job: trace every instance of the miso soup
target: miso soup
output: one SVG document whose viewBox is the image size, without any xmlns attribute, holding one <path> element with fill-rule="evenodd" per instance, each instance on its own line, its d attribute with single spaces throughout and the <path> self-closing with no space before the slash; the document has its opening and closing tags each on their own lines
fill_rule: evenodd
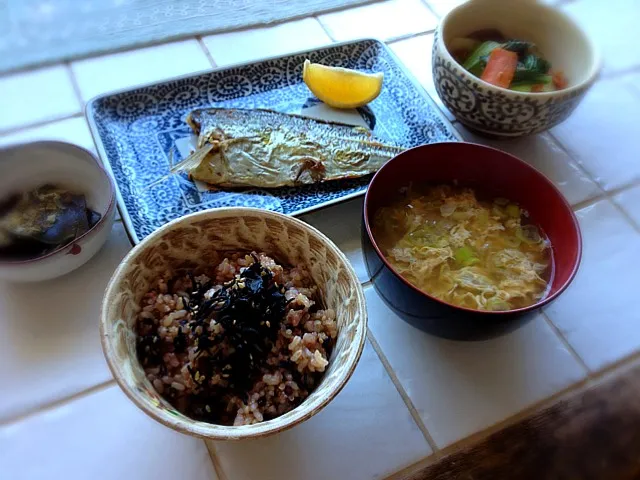
<svg viewBox="0 0 640 480">
<path fill-rule="evenodd" d="M 473 190 L 446 186 L 411 188 L 396 197 L 390 204 L 379 209 L 375 214 L 372 228 L 377 244 L 396 271 L 415 286 L 433 296 L 451 304 L 477 310 L 511 310 L 534 304 L 546 295 L 551 278 L 552 264 L 550 244 L 538 227 L 528 222 L 528 213 L 517 204 L 506 199 L 479 200 Z"/>
</svg>

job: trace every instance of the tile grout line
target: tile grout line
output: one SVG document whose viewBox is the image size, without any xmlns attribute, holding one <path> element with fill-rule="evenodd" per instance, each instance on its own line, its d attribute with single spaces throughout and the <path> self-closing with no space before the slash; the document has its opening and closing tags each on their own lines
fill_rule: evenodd
<svg viewBox="0 0 640 480">
<path fill-rule="evenodd" d="M 582 367 L 586 374 L 588 379 L 592 374 L 591 368 L 589 368 L 584 360 L 570 343 L 566 337 L 562 332 L 558 326 L 553 322 L 544 309 L 541 309 L 540 312 L 543 317 L 548 325 L 571 355 L 578 363 Z"/>
<path fill-rule="evenodd" d="M 426 427 L 413 403 L 404 389 L 378 343 L 370 329 L 367 327 L 367 337 L 373 348 L 395 387 L 405 404 L 414 421 L 417 425 L 431 449 L 432 453 L 429 457 L 440 458 L 440 450 Z"/>
<path fill-rule="evenodd" d="M 205 440 L 203 439 L 211 460 L 216 474 L 219 480 L 229 480 L 220 462 L 215 446 L 211 440 Z"/>
<path fill-rule="evenodd" d="M 314 18 L 318 24 L 319 24 L 321 28 L 329 38 L 333 44 L 337 41 L 336 40 L 326 25 L 320 20 L 319 15 L 314 15 L 308 18 Z"/>
<path fill-rule="evenodd" d="M 397 43 L 408 40 L 424 36 L 432 35 L 436 30 L 432 30 L 424 32 L 412 34 L 404 36 L 394 37 L 384 42 L 390 47 Z M 409 67 L 401 60 L 402 64 L 410 71 Z M 432 98 L 432 100 L 436 100 Z"/>
<path fill-rule="evenodd" d="M 112 377 L 111 379 L 75 393 L 69 396 L 58 399 L 50 403 L 45 404 L 22 413 L 5 421 L 6 420 L 0 420 L 0 427 L 4 427 L 10 425 L 26 420 L 31 417 L 47 412 L 90 395 L 106 389 L 117 384 Z"/>
<path fill-rule="evenodd" d="M 551 129 L 547 131 L 547 132 L 553 143 L 572 160 L 574 161 L 576 165 L 588 179 L 595 183 L 598 188 L 603 194 L 607 193 L 600 182 L 588 171 L 580 161 L 573 153 L 571 150 L 564 145 Z"/>
<path fill-rule="evenodd" d="M 609 200 L 613 205 L 636 231 L 640 232 L 640 227 L 614 199 L 613 197 L 640 184 L 639 180 L 613 189 L 607 190 L 581 163 L 573 154 L 556 136 L 551 130 L 548 133 L 553 143 L 572 159 L 583 174 L 596 185 L 601 194 L 571 206 L 574 211 L 593 205 L 600 201 Z"/>
<path fill-rule="evenodd" d="M 0 130 L 0 136 L 6 136 L 16 134 L 29 129 L 38 128 L 51 124 L 62 121 L 69 120 L 75 118 L 81 118 L 85 115 L 82 110 L 81 111 L 71 114 L 64 115 L 23 125 L 2 130 Z"/>
<path fill-rule="evenodd" d="M 611 196 L 610 200 L 613 205 L 623 216 L 632 226 L 640 234 L 640 224 L 638 224 L 632 216 L 628 214 L 628 212 Z M 632 186 L 628 189 L 635 188 L 635 186 Z M 616 193 L 616 195 L 625 191 L 627 191 L 623 190 L 624 191 Z"/>
<path fill-rule="evenodd" d="M 609 191 L 603 191 L 597 195 L 571 205 L 571 208 L 575 211 L 577 211 L 585 208 L 591 206 L 600 201 L 608 200 L 612 202 L 612 203 L 616 203 L 614 199 L 615 196 L 620 194 L 625 193 L 635 188 L 640 187 L 640 181 L 635 181 L 619 187 L 614 188 Z"/>
<path fill-rule="evenodd" d="M 70 61 L 66 61 L 64 64 L 70 79 L 72 87 L 79 102 L 81 106 L 83 113 L 84 111 L 85 103 L 82 96 L 81 91 L 74 72 Z"/>
<path fill-rule="evenodd" d="M 203 37 L 200 35 L 198 35 L 194 37 L 199 44 L 205 55 L 213 68 L 217 68 L 217 65 L 211 53 L 206 45 L 203 40 Z"/>
<path fill-rule="evenodd" d="M 615 201 L 614 197 L 619 194 L 634 188 L 640 185 L 640 181 L 633 181 L 618 187 L 607 190 L 586 169 L 564 144 L 550 131 L 548 133 L 553 143 L 572 159 L 585 176 L 594 183 L 601 193 L 601 194 L 594 197 L 575 204 L 571 206 L 574 211 L 593 205 L 604 200 L 608 200 L 614 207 L 636 231 L 640 233 L 640 225 L 628 214 L 624 208 Z"/>
<path fill-rule="evenodd" d="M 385 44 L 390 45 L 390 44 L 407 40 L 424 35 L 434 34 L 435 29 L 430 29 L 419 32 L 413 33 L 395 36 L 383 41 Z M 401 61 L 404 66 L 411 71 L 408 66 Z"/>
<path fill-rule="evenodd" d="M 422 2 L 433 15 L 440 21 L 441 17 L 431 5 L 428 1 L 429 0 L 422 0 Z"/>
<path fill-rule="evenodd" d="M 604 201 L 608 199 L 607 195 L 604 192 L 595 196 L 586 199 L 571 205 L 571 209 L 575 212 L 591 206 L 601 201 Z"/>
</svg>

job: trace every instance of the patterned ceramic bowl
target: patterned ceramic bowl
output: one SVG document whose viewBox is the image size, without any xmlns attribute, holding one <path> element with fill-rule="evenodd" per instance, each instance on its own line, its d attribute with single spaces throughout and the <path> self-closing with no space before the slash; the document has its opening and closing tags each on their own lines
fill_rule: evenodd
<svg viewBox="0 0 640 480">
<path fill-rule="evenodd" d="M 530 0 L 507 1 L 501 0 L 471 0 L 448 13 L 442 20 L 435 34 L 432 59 L 433 77 L 438 94 L 446 106 L 458 120 L 473 130 L 493 136 L 514 137 L 542 132 L 565 120 L 577 106 L 596 79 L 599 71 L 599 59 L 591 42 L 573 21 L 559 10 Z M 563 71 L 569 81 L 569 88 L 560 91 L 545 93 L 533 93 L 517 92 L 490 85 L 465 70 L 450 54 L 448 46 L 452 39 L 465 36 L 482 29 L 499 29 L 506 37 L 524 39 L 534 42 L 547 59 L 559 70 Z"/>
<path fill-rule="evenodd" d="M 127 396 L 146 413 L 159 422 L 182 433 L 214 440 L 226 440 L 261 437 L 290 428 L 317 413 L 337 395 L 351 376 L 362 353 L 366 334 L 367 314 L 364 296 L 359 280 L 343 253 L 324 235 L 300 220 L 277 213 L 251 208 L 220 208 L 192 214 L 170 222 L 142 240 L 125 258 L 112 277 L 104 297 L 100 327 L 103 350 L 109 366 L 116 380 Z M 317 388 L 296 408 L 277 418 L 252 425 L 224 426 L 194 420 L 180 413 L 153 388 L 137 358 L 133 326 L 140 301 L 153 282 L 168 269 L 195 267 L 202 264 L 211 252 L 250 250 L 263 251 L 283 263 L 291 265 L 302 264 L 307 266 L 314 283 L 318 286 L 325 307 L 335 309 L 338 328 L 338 336 L 325 374 Z"/>
</svg>

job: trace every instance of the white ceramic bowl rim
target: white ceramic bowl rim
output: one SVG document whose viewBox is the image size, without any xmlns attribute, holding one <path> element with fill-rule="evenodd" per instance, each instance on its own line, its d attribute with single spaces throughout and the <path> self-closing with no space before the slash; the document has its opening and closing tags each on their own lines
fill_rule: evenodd
<svg viewBox="0 0 640 480">
<path fill-rule="evenodd" d="M 103 304 L 100 322 L 100 334 L 103 351 L 108 366 L 121 389 L 134 404 L 153 419 L 172 429 L 200 438 L 212 440 L 237 440 L 257 438 L 277 433 L 304 422 L 322 410 L 340 393 L 351 377 L 361 357 L 366 341 L 367 323 L 366 302 L 361 285 L 349 261 L 342 251 L 325 235 L 314 227 L 297 218 L 277 212 L 251 207 L 222 207 L 192 213 L 175 219 L 159 228 L 147 236 L 126 255 L 114 272 L 105 291 L 104 299 L 111 298 L 118 285 L 118 278 L 131 260 L 138 255 L 141 250 L 162 236 L 173 227 L 199 216 L 216 213 L 222 217 L 230 215 L 239 216 L 257 213 L 300 224 L 320 237 L 323 241 L 331 246 L 333 251 L 347 268 L 352 279 L 359 288 L 357 296 L 365 307 L 364 318 L 358 329 L 356 353 L 351 359 L 352 364 L 347 374 L 339 377 L 330 393 L 317 404 L 315 410 L 306 412 L 301 409 L 305 401 L 286 414 L 295 413 L 288 420 L 288 424 L 279 424 L 274 421 L 281 417 L 254 424 L 239 426 L 228 426 L 199 421 L 194 421 L 197 426 L 187 427 L 183 419 L 174 419 L 170 422 L 156 411 L 141 402 L 122 378 L 122 369 L 107 352 L 108 336 L 105 332 L 105 308 Z"/>
<path fill-rule="evenodd" d="M 6 260 L 0 260 L 0 265 L 25 265 L 40 261 L 58 254 L 71 245 L 90 235 L 94 231 L 99 229 L 107 218 L 109 213 L 115 206 L 115 188 L 110 176 L 102 166 L 94 154 L 88 150 L 77 145 L 65 142 L 52 140 L 42 140 L 44 141 L 26 142 L 13 144 L 6 147 L 0 148 L 0 154 L 8 151 L 17 150 L 28 147 L 40 146 L 56 148 L 61 147 L 74 149 L 88 158 L 96 167 L 108 184 L 110 193 L 108 206 L 104 213 L 101 212 L 101 217 L 96 224 L 83 234 L 77 237 L 72 241 L 44 255 L 38 257 L 25 260 L 14 261 Z"/>
<path fill-rule="evenodd" d="M 566 95 L 582 89 L 587 85 L 592 84 L 600 72 L 601 66 L 601 60 L 600 55 L 594 44 L 585 32 L 569 15 L 557 8 L 552 6 L 539 3 L 537 0 L 520 0 L 518 1 L 526 2 L 542 10 L 546 10 L 548 15 L 554 15 L 561 18 L 567 23 L 574 27 L 580 34 L 586 44 L 591 55 L 591 67 L 587 76 L 581 81 L 564 89 L 551 92 L 520 92 L 496 86 L 485 81 L 467 71 L 450 53 L 444 41 L 444 37 L 443 33 L 447 23 L 452 15 L 465 9 L 473 2 L 477 3 L 481 0 L 469 0 L 448 12 L 442 19 L 438 28 L 439 33 L 438 40 L 442 47 L 443 55 L 448 60 L 459 66 L 462 70 L 475 79 L 484 87 L 499 93 L 508 93 L 515 96 L 542 98 L 552 98 Z M 511 3 L 506 0 L 505 3 Z"/>
</svg>

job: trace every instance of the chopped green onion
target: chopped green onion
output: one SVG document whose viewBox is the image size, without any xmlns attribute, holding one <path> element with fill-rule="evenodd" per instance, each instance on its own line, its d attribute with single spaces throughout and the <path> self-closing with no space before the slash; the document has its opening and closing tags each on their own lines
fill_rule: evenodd
<svg viewBox="0 0 640 480">
<path fill-rule="evenodd" d="M 517 205 L 513 204 L 510 204 L 506 206 L 506 214 L 513 218 L 520 218 L 521 213 L 520 209 Z"/>
<path fill-rule="evenodd" d="M 503 311 L 510 310 L 511 307 L 509 305 L 506 301 L 502 299 L 497 297 L 493 297 L 487 301 L 486 305 L 488 310 L 495 311 Z"/>
<path fill-rule="evenodd" d="M 479 262 L 480 261 L 469 247 L 463 246 L 455 251 L 454 256 L 455 260 L 459 263 L 465 266 L 470 266 Z"/>
</svg>

